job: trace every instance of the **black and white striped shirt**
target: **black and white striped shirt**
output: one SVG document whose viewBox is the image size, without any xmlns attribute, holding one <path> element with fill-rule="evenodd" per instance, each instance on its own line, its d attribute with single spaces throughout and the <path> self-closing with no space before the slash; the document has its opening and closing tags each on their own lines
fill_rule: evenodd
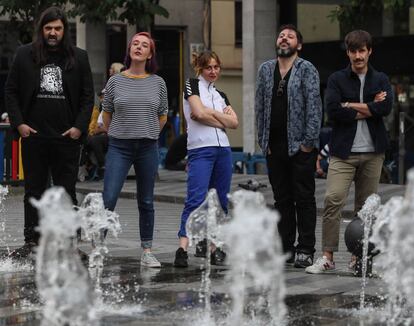
<svg viewBox="0 0 414 326">
<path fill-rule="evenodd" d="M 105 95 L 102 106 L 103 111 L 112 113 L 112 120 L 109 128 L 108 135 L 120 139 L 158 139 L 160 131 L 159 124 L 159 116 L 166 115 L 168 111 L 168 104 L 166 84 L 162 78 L 154 74 L 148 76 L 144 78 L 133 77 L 123 73 L 114 75 L 109 79 L 105 88 Z"/>
</svg>

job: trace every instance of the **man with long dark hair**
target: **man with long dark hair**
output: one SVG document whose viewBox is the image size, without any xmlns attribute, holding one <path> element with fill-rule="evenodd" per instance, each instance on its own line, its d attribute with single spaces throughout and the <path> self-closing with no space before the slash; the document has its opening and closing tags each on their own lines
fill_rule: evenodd
<svg viewBox="0 0 414 326">
<path fill-rule="evenodd" d="M 25 245 L 11 253 L 11 257 L 24 258 L 30 255 L 39 242 L 39 234 L 36 229 L 39 222 L 37 210 L 29 202 L 30 198 L 40 199 L 48 184 L 48 176 L 50 171 L 54 185 L 63 186 L 76 205 L 75 183 L 77 178 L 81 139 L 86 134 L 94 102 L 92 76 L 87 53 L 71 44 L 68 21 L 63 10 L 57 7 L 50 7 L 43 12 L 39 20 L 33 42 L 18 48 L 5 87 L 5 101 L 11 124 L 16 136 L 22 138 L 21 144 L 25 183 L 24 210 L 24 231 Z"/>
</svg>

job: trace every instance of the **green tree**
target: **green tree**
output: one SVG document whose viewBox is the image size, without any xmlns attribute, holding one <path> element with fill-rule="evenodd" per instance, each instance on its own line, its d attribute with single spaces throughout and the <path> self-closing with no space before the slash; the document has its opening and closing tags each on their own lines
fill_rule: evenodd
<svg viewBox="0 0 414 326">
<path fill-rule="evenodd" d="M 342 37 L 343 36 L 350 31 L 356 29 L 365 29 L 374 34 L 376 34 L 375 30 L 371 30 L 381 26 L 378 22 L 378 18 L 382 16 L 383 10 L 391 10 L 395 12 L 406 9 L 408 1 L 406 0 L 344 0 L 343 3 L 333 10 L 329 16 L 332 21 L 338 21 L 340 24 Z"/>
<path fill-rule="evenodd" d="M 8 15 L 10 19 L 8 29 L 18 31 L 19 42 L 23 44 L 31 42 L 36 21 L 43 10 L 52 5 L 61 6 L 65 4 L 67 0 L 0 0 L 0 15 Z"/>
<path fill-rule="evenodd" d="M 159 0 L 68 0 L 74 6 L 68 13 L 71 17 L 80 16 L 82 22 L 104 23 L 108 20 L 120 20 L 132 25 L 137 25 L 137 30 L 144 31 L 150 31 L 153 27 L 155 15 L 160 15 L 167 18 L 169 14 L 165 8 L 159 5 Z M 21 43 L 27 43 L 31 41 L 35 24 L 38 17 L 43 10 L 52 5 L 63 6 L 69 2 L 66 0 L 0 0 L 0 15 L 8 15 L 10 18 L 10 29 L 19 31 L 19 39 Z"/>
<path fill-rule="evenodd" d="M 153 28 L 155 15 L 159 15 L 168 18 L 169 14 L 167 10 L 163 7 L 159 5 L 159 0 L 120 0 L 120 7 L 122 8 L 122 12 L 117 19 L 128 22 L 131 25 L 136 25 L 138 31 L 151 31 Z"/>
<path fill-rule="evenodd" d="M 69 0 L 72 5 L 74 6 L 72 10 L 70 10 L 69 15 L 73 17 L 80 16 L 80 20 L 83 22 L 100 23 L 104 23 L 108 20 L 114 20 L 118 18 L 117 10 L 120 4 L 120 0 Z"/>
<path fill-rule="evenodd" d="M 109 19 L 123 21 L 131 25 L 135 25 L 138 31 L 150 31 L 153 27 L 155 15 L 160 15 L 166 17 L 170 16 L 169 15 L 168 11 L 163 7 L 159 5 L 159 0 L 87 0 L 68 0 L 74 5 L 74 9 L 69 13 L 73 16 L 79 15 L 82 22 L 104 23 Z"/>
</svg>

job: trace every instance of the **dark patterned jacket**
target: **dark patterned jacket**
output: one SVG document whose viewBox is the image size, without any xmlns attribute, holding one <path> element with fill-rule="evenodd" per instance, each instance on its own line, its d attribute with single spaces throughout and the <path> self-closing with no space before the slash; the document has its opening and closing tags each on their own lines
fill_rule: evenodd
<svg viewBox="0 0 414 326">
<path fill-rule="evenodd" d="M 317 70 L 310 62 L 298 57 L 295 61 L 292 68 L 287 88 L 288 100 L 287 125 L 288 155 L 293 157 L 300 149 L 300 145 L 318 148 L 319 144 L 319 134 L 322 116 L 322 104 L 320 96 L 319 81 L 319 75 Z M 276 60 L 274 59 L 263 63 L 259 68 L 256 83 L 255 103 L 256 125 L 258 133 L 258 142 L 265 156 L 268 151 L 270 128 L 272 93 L 274 82 L 274 72 L 276 65 Z"/>
</svg>

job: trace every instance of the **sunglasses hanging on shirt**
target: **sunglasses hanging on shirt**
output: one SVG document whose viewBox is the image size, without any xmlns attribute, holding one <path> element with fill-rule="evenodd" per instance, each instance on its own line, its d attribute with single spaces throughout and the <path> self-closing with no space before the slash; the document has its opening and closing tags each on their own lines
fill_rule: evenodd
<svg viewBox="0 0 414 326">
<path fill-rule="evenodd" d="M 285 79 L 281 79 L 279 82 L 278 87 L 276 93 L 277 96 L 279 97 L 283 95 L 284 93 L 284 89 L 286 82 L 286 80 Z"/>
</svg>

